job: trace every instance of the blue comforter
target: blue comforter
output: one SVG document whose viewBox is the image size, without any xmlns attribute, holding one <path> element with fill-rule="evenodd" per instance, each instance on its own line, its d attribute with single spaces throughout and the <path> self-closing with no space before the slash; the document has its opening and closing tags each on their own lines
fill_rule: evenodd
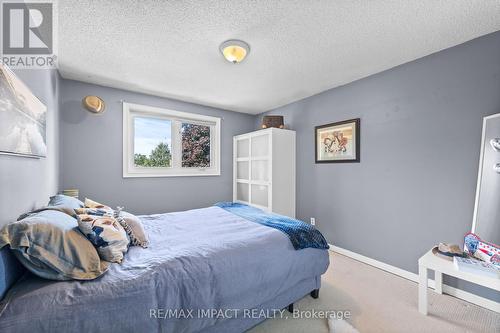
<svg viewBox="0 0 500 333">
<path fill-rule="evenodd" d="M 325 272 L 329 264 L 328 254 L 326 250 L 310 248 L 296 251 L 287 236 L 282 232 L 245 219 L 218 207 L 210 207 L 182 212 L 144 216 L 140 217 L 150 238 L 150 246 L 146 249 L 135 247 L 130 248 L 122 264 L 112 264 L 108 272 L 98 279 L 91 281 L 50 281 L 28 275 L 12 287 L 0 305 L 0 332 L 79 332 L 241 332 L 266 318 L 242 318 L 241 311 L 236 319 L 222 316 L 199 316 L 201 310 L 282 308 L 320 286 L 320 275 Z"/>
<path fill-rule="evenodd" d="M 279 230 L 287 235 L 296 250 L 307 248 L 328 249 L 329 247 L 327 242 L 321 233 L 312 226 L 307 224 L 302 221 L 281 215 L 269 213 L 266 213 L 260 209 L 239 203 L 231 202 L 222 202 L 215 205 L 243 218 L 250 221 Z"/>
</svg>

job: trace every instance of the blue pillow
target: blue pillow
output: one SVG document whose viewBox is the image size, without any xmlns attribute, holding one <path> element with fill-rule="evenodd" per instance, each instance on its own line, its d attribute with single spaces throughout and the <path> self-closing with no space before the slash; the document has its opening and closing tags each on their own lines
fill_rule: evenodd
<svg viewBox="0 0 500 333">
<path fill-rule="evenodd" d="M 78 199 L 76 198 L 60 194 L 57 195 L 53 196 L 52 196 L 49 201 L 48 206 L 57 207 L 62 207 L 69 208 L 73 210 L 78 208 L 82 208 L 84 207 L 84 203 Z"/>
<path fill-rule="evenodd" d="M 79 230 L 76 219 L 65 213 L 57 210 L 47 209 L 31 215 L 19 221 L 8 224 L 0 229 L 0 248 L 9 245 L 11 250 L 23 265 L 33 273 L 43 278 L 55 280 L 88 280 L 96 278 L 104 273 L 108 267 L 108 263 L 101 261 L 95 248 Z"/>
<path fill-rule="evenodd" d="M 0 300 L 2 299 L 7 291 L 19 278 L 25 270 L 15 258 L 12 254 L 8 247 L 3 247 L 5 248 L 0 249 Z"/>
</svg>

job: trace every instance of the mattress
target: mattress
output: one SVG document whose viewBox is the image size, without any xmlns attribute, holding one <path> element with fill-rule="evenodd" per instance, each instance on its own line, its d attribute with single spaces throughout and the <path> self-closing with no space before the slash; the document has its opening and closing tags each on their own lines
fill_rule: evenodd
<svg viewBox="0 0 500 333">
<path fill-rule="evenodd" d="M 180 212 L 140 216 L 150 239 L 150 246 L 146 249 L 135 247 L 130 248 L 123 263 L 111 265 L 108 272 L 96 280 L 59 282 L 46 280 L 27 274 L 10 289 L 0 306 L 0 332 L 192 332 L 209 331 L 214 327 L 238 327 L 238 322 L 228 325 L 226 321 L 238 321 L 244 309 L 259 308 L 262 304 L 273 305 L 273 299 L 279 297 L 283 299 L 295 286 L 319 280 L 319 276 L 325 272 L 329 264 L 328 251 L 311 248 L 295 250 L 287 236 L 280 231 L 246 220 L 218 207 L 211 207 Z M 263 320 L 256 318 L 253 323 Z"/>
</svg>

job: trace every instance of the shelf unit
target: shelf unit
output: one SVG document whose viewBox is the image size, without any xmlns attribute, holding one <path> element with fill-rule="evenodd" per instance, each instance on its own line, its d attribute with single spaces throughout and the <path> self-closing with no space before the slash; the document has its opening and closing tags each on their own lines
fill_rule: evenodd
<svg viewBox="0 0 500 333">
<path fill-rule="evenodd" d="M 295 132 L 290 130 L 270 128 L 235 136 L 233 142 L 233 201 L 251 205 L 269 212 L 273 212 L 295 218 Z"/>
</svg>

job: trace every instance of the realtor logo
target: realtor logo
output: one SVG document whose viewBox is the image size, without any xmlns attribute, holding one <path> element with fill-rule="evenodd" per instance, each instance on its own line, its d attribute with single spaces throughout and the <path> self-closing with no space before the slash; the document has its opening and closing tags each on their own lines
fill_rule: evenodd
<svg viewBox="0 0 500 333">
<path fill-rule="evenodd" d="M 12 68 L 46 68 L 55 67 L 55 39 L 54 4 L 51 2 L 38 2 L 2 1 L 2 22 L 1 26 L 2 30 L 2 63 Z"/>
</svg>

